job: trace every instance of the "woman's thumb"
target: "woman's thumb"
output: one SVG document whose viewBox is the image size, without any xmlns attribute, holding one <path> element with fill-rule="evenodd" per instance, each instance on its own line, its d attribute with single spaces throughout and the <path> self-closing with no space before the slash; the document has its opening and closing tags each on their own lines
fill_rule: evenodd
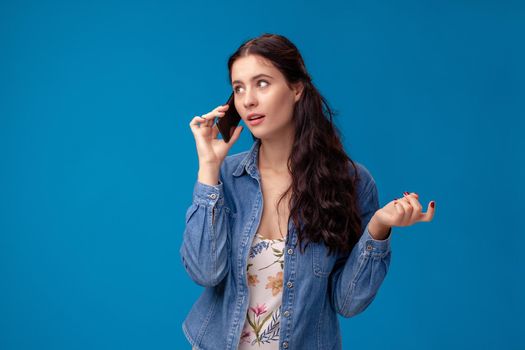
<svg viewBox="0 0 525 350">
<path fill-rule="evenodd" d="M 234 131 L 230 139 L 230 141 L 231 143 L 236 142 L 240 135 L 240 134 L 244 128 L 243 126 L 237 126 Z"/>
</svg>

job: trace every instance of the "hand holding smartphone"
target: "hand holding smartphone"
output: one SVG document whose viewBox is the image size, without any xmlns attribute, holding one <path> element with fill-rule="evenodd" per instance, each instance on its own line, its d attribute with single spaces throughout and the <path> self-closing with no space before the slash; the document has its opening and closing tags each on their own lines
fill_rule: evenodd
<svg viewBox="0 0 525 350">
<path fill-rule="evenodd" d="M 219 118 L 216 124 L 223 139 L 227 143 L 229 142 L 234 131 L 236 127 L 240 122 L 241 118 L 236 109 L 234 105 L 234 96 L 233 91 L 226 104 L 230 105 L 229 106 L 223 117 Z"/>
</svg>

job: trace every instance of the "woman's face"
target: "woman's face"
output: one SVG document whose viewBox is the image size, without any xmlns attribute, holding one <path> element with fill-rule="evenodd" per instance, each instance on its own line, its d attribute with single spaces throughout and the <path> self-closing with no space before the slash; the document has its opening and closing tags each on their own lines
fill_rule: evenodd
<svg viewBox="0 0 525 350">
<path fill-rule="evenodd" d="M 235 106 L 239 114 L 254 136 L 261 139 L 267 139 L 277 137 L 289 137 L 294 134 L 292 118 L 295 103 L 299 100 L 302 89 L 302 84 L 298 83 L 291 90 L 287 85 L 284 75 L 267 60 L 261 56 L 252 54 L 238 59 L 232 64 L 231 75 Z M 249 115 L 253 113 L 264 115 L 263 119 L 250 121 Z"/>
</svg>

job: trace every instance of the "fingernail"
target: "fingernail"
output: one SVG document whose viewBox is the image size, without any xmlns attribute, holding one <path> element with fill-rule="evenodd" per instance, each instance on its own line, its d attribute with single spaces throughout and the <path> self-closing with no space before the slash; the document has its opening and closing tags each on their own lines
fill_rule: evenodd
<svg viewBox="0 0 525 350">
<path fill-rule="evenodd" d="M 405 191 L 405 192 L 402 193 L 405 195 L 409 195 L 409 193 Z"/>
<path fill-rule="evenodd" d="M 433 201 L 431 201 L 430 205 L 433 209 L 435 206 L 435 202 Z"/>
</svg>

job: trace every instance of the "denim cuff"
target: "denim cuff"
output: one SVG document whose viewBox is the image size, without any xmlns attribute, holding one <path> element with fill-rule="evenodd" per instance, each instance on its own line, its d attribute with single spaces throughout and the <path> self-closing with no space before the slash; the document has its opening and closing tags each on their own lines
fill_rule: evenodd
<svg viewBox="0 0 525 350">
<path fill-rule="evenodd" d="M 202 183 L 197 180 L 194 185 L 193 198 L 194 203 L 199 204 L 214 206 L 215 204 L 222 205 L 224 202 L 223 184 L 219 179 L 219 183 L 216 185 L 210 185 Z"/>
<path fill-rule="evenodd" d="M 391 247 L 392 226 L 390 227 L 387 238 L 380 240 L 374 239 L 371 235 L 369 231 L 369 222 L 364 231 L 363 235 L 362 240 L 364 244 L 364 249 L 366 253 L 376 255 L 384 255 L 390 251 Z"/>
</svg>

